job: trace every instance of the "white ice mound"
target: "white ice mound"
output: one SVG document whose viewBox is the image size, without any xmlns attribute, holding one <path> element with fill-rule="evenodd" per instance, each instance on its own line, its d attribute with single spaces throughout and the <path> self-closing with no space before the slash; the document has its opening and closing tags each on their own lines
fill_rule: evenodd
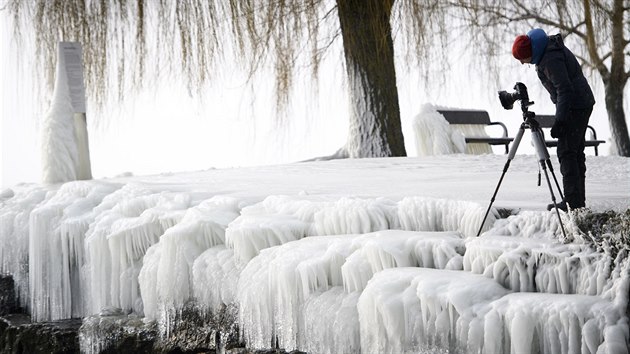
<svg viewBox="0 0 630 354">
<path fill-rule="evenodd" d="M 441 352 L 448 350 L 459 352 L 467 347 L 469 341 L 475 347 L 479 346 L 480 335 L 483 331 L 483 324 L 478 317 L 478 313 L 483 313 L 490 302 L 505 295 L 508 291 L 492 280 L 479 275 L 458 271 L 439 270 L 418 268 L 387 269 L 374 275 L 359 298 L 358 307 L 361 332 L 361 351 L 368 353 L 400 353 Z"/>
<path fill-rule="evenodd" d="M 461 270 L 465 246 L 465 242 L 460 233 L 454 232 L 410 232 L 389 230 L 365 235 L 355 240 L 356 249 L 351 255 L 347 257 L 341 269 L 343 276 L 343 284 L 348 292 L 362 291 L 374 274 L 384 269 L 399 267 L 417 267 Z"/>
<path fill-rule="evenodd" d="M 229 305 L 235 303 L 236 299 L 237 285 L 240 274 L 243 268 L 241 264 L 235 261 L 233 250 L 226 248 L 225 245 L 218 245 L 207 250 L 198 257 L 193 264 L 192 270 L 193 284 L 193 291 L 194 297 L 200 310 L 209 313 L 218 313 L 223 305 Z"/>
<path fill-rule="evenodd" d="M 243 262 L 247 262 L 254 257 L 263 249 L 299 239 L 308 235 L 315 211 L 319 208 L 320 203 L 307 200 L 302 200 L 286 196 L 270 196 L 260 203 L 245 208 L 241 211 L 241 215 L 232 223 L 226 231 L 226 245 L 234 249 L 237 258 Z"/>
<path fill-rule="evenodd" d="M 300 338 L 299 342 L 301 350 L 311 353 L 324 353 L 328 354 L 345 353 L 360 353 L 360 334 L 357 304 L 360 293 L 356 292 L 347 293 L 342 287 L 336 286 L 322 292 L 314 292 L 305 298 L 303 307 L 305 322 L 299 333 Z"/>
<path fill-rule="evenodd" d="M 192 298 L 193 286 L 192 268 L 195 261 L 203 252 L 212 247 L 224 244 L 226 226 L 239 215 L 240 208 L 238 199 L 218 196 L 202 202 L 198 205 L 187 210 L 179 223 L 165 231 L 158 243 L 152 246 L 144 257 L 142 270 L 139 275 L 139 281 L 145 316 L 150 319 L 156 319 L 158 309 L 180 309 L 186 302 Z"/>
<path fill-rule="evenodd" d="M 521 236 L 531 238 L 543 238 L 552 240 L 556 240 L 562 236 L 561 228 L 555 211 L 523 211 L 504 219 L 498 219 L 492 228 L 491 234 L 495 235 L 512 236 Z M 569 219 L 565 213 L 560 213 L 565 225 L 569 223 Z"/>
<path fill-rule="evenodd" d="M 505 287 L 514 291 L 568 294 L 600 295 L 610 287 L 610 268 L 612 260 L 601 253 L 595 252 L 583 244 L 562 244 L 557 241 L 546 239 L 533 239 L 518 237 L 492 236 L 486 236 L 468 239 L 466 245 L 466 252 L 463 258 L 464 270 L 483 275 L 493 279 Z"/>
<path fill-rule="evenodd" d="M 365 284 L 377 272 L 391 267 L 421 266 L 449 267 L 460 269 L 464 242 L 459 233 L 414 232 L 390 230 L 368 234 L 319 237 L 315 236 L 264 250 L 249 262 L 240 275 L 237 294 L 239 309 L 239 322 L 246 343 L 253 348 L 269 348 L 277 343 L 279 347 L 289 350 L 323 345 L 304 333 L 304 329 L 308 328 L 317 333 L 325 333 L 324 323 L 350 321 L 356 317 L 348 307 L 353 301 L 349 294 L 362 291 Z M 329 303 L 341 309 L 348 318 L 342 319 L 337 317 L 338 312 L 316 317 L 304 317 L 306 313 L 319 307 L 321 303 Z M 357 345 L 358 338 L 338 339 L 333 346 L 341 352 Z M 335 324 L 344 328 L 355 328 L 351 321 Z M 319 347 L 322 352 L 334 352 L 331 347 Z M 300 311 L 307 302 L 310 310 Z M 339 288 L 331 293 L 333 288 Z"/>
<path fill-rule="evenodd" d="M 398 202 L 398 217 L 402 229 L 413 231 L 455 231 L 459 232 L 465 236 L 476 236 L 479 229 L 486 210 L 486 206 L 477 203 L 465 201 L 419 197 L 407 197 Z M 499 217 L 496 209 L 491 209 L 481 231 L 488 230 Z"/>
<path fill-rule="evenodd" d="M 127 185 L 124 188 L 106 197 L 98 208 L 102 209 L 87 231 L 85 245 L 88 254 L 87 275 L 90 280 L 90 297 L 89 305 L 90 313 L 98 313 L 104 306 L 115 306 L 127 311 L 143 312 L 138 280 L 138 276 L 142 266 L 142 260 L 149 248 L 157 242 L 164 231 L 178 223 L 191 205 L 191 195 L 167 192 L 156 193 L 151 190 Z"/>
<path fill-rule="evenodd" d="M 412 231 L 456 231 L 468 236 L 476 235 L 485 211 L 483 206 L 470 202 L 420 197 L 407 197 L 398 202 L 382 198 L 371 199 L 351 198 L 330 199 L 321 197 L 313 198 L 281 196 L 270 196 L 260 203 L 244 208 L 240 216 L 230 224 L 226 232 L 226 243 L 228 247 L 233 248 L 237 259 L 242 262 L 247 262 L 255 256 L 263 249 L 303 238 L 307 236 L 324 235 L 358 234 L 390 229 L 402 229 Z M 487 229 L 496 219 L 496 210 L 489 215 L 483 229 Z"/>
<path fill-rule="evenodd" d="M 243 270 L 238 281 L 237 294 L 237 300 L 239 307 L 239 324 L 244 339 L 249 347 L 262 349 L 273 347 L 277 344 L 282 348 L 292 349 L 297 347 L 297 336 L 299 323 L 304 321 L 300 307 L 305 295 L 316 289 L 310 287 L 320 286 L 325 290 L 332 285 L 333 279 L 341 279 L 340 275 L 334 276 L 332 269 L 322 276 L 331 278 L 311 279 L 302 279 L 300 274 L 297 270 L 302 262 L 323 257 L 333 241 L 339 241 L 349 246 L 352 236 L 334 236 L 332 237 L 311 237 L 279 246 L 265 249 L 256 257 L 251 260 Z M 329 253 L 328 257 L 332 259 L 339 259 L 336 255 Z M 339 256 L 343 259 L 347 254 Z M 351 252 L 346 248 L 346 253 Z M 341 273 L 338 268 L 336 272 Z"/>
<path fill-rule="evenodd" d="M 628 327 L 627 318 L 609 301 L 596 296 L 547 294 L 539 293 L 513 293 L 491 303 L 491 309 L 484 317 L 484 326 L 483 345 L 478 352 L 489 353 L 530 353 L 534 352 L 557 353 L 628 353 L 627 343 L 623 348 L 619 344 L 628 342 Z"/>
<path fill-rule="evenodd" d="M 358 304 L 362 352 L 377 353 L 457 352 L 474 353 L 628 353 L 628 321 L 623 309 L 609 300 L 599 296 L 534 293 L 511 293 L 492 280 L 481 275 L 466 272 L 415 268 L 387 269 L 376 274 L 361 295 Z"/>
</svg>

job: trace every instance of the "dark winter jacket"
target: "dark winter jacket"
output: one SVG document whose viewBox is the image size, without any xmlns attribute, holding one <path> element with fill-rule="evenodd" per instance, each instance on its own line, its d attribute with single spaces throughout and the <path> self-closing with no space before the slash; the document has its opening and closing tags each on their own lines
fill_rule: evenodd
<svg viewBox="0 0 630 354">
<path fill-rule="evenodd" d="M 566 122 L 569 118 L 569 110 L 574 109 L 584 109 L 591 108 L 595 103 L 594 95 L 587 81 L 575 56 L 564 44 L 560 34 L 548 36 L 540 29 L 536 29 L 527 33 L 532 43 L 532 63 L 536 64 L 536 68 L 539 79 L 550 94 L 552 102 L 556 105 L 556 120 Z"/>
</svg>

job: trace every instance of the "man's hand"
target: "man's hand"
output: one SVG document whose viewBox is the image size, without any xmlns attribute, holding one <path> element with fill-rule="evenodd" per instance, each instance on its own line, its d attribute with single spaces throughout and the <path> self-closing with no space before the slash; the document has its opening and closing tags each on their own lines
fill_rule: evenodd
<svg viewBox="0 0 630 354">
<path fill-rule="evenodd" d="M 556 120 L 553 125 L 550 132 L 552 137 L 556 139 L 566 134 L 566 126 L 564 122 Z"/>
</svg>

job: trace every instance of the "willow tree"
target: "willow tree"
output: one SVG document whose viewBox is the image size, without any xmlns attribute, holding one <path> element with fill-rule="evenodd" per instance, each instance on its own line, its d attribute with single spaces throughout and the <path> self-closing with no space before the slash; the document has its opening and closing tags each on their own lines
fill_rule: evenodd
<svg viewBox="0 0 630 354">
<path fill-rule="evenodd" d="M 185 74 L 190 90 L 199 89 L 214 79 L 217 70 L 224 69 L 226 64 L 216 65 L 227 55 L 236 59 L 235 65 L 253 75 L 262 68 L 272 67 L 275 73 L 275 89 L 278 107 L 282 108 L 288 102 L 296 73 L 303 67 L 296 64 L 302 56 L 307 56 L 314 79 L 317 79 L 322 58 L 338 39 L 342 39 L 351 110 L 349 135 L 345 146 L 339 152 L 339 156 L 360 157 L 402 156 L 406 155 L 401 125 L 394 58 L 392 19 L 395 0 L 292 0 L 288 1 L 228 0 L 5 0 L 5 7 L 14 15 L 17 36 L 24 39 L 25 29 L 32 25 L 40 66 L 51 83 L 57 41 L 77 41 L 83 44 L 87 86 L 90 96 L 99 103 L 108 98 L 116 84 L 121 97 L 129 87 L 142 87 L 150 73 L 156 73 L 147 67 L 165 67 L 169 73 Z M 427 36 L 419 28 L 428 28 L 433 22 L 415 5 L 423 1 L 398 0 L 401 8 L 395 20 L 401 29 L 406 23 L 414 27 L 409 42 L 420 50 Z"/>
<path fill-rule="evenodd" d="M 524 1 L 516 0 L 493 1 L 473 0 L 454 0 L 449 2 L 443 2 L 441 6 L 460 9 L 460 17 L 473 32 L 483 34 L 483 39 L 477 49 L 484 51 L 483 59 L 491 58 L 493 53 L 504 51 L 510 47 L 515 36 L 535 27 L 543 27 L 549 31 L 553 29 L 558 30 L 563 36 L 584 67 L 600 76 L 605 88 L 605 102 L 612 139 L 618 154 L 624 156 L 630 156 L 630 141 L 624 109 L 624 90 L 630 76 L 629 46 L 630 40 L 630 0 L 569 0 L 565 1 L 539 0 Z"/>
</svg>

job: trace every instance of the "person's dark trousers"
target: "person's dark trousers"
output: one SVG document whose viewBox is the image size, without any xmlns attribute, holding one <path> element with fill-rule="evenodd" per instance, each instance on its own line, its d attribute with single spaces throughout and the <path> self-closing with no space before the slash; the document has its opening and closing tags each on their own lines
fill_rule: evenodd
<svg viewBox="0 0 630 354">
<path fill-rule="evenodd" d="M 591 108 L 571 111 L 566 124 L 566 130 L 564 135 L 558 138 L 557 153 L 560 164 L 560 168 L 563 178 L 564 200 L 572 209 L 585 207 L 585 175 L 586 171 L 585 156 L 584 152 L 585 148 L 585 135 L 589 119 L 592 112 L 592 106 Z"/>
</svg>

